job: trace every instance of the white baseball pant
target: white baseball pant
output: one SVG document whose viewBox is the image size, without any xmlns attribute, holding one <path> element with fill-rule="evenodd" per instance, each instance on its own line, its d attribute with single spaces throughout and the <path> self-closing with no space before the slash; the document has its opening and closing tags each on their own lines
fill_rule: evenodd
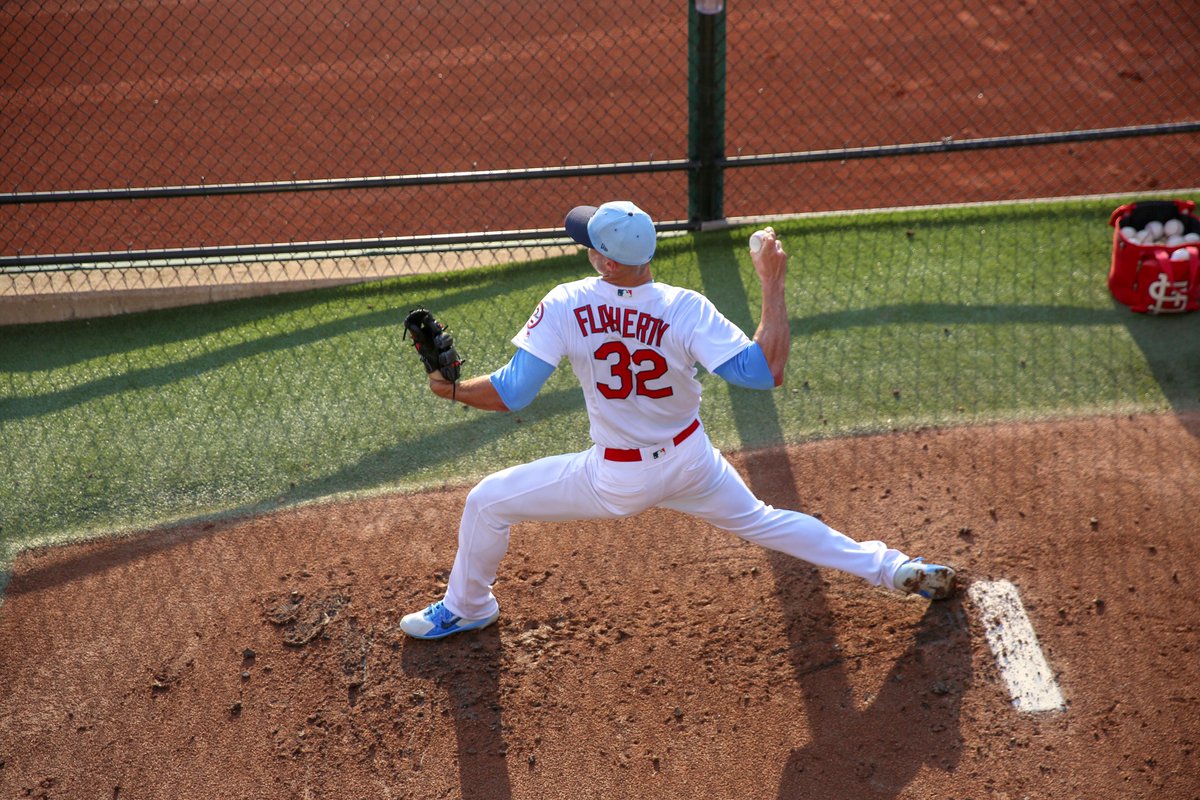
<svg viewBox="0 0 1200 800">
<path fill-rule="evenodd" d="M 458 549 L 443 602 L 452 613 L 468 619 L 487 618 L 499 609 L 491 588 L 508 547 L 510 526 L 519 522 L 623 518 L 657 506 L 690 514 L 751 542 L 822 567 L 838 569 L 893 590 L 892 575 L 908 556 L 877 541 L 855 541 L 808 514 L 767 505 L 754 495 L 731 465 L 701 429 L 679 444 L 643 449 L 641 461 L 621 462 L 605 459 L 605 449 L 597 446 L 583 452 L 552 456 L 499 471 L 482 480 L 468 495 L 460 524 Z"/>
</svg>

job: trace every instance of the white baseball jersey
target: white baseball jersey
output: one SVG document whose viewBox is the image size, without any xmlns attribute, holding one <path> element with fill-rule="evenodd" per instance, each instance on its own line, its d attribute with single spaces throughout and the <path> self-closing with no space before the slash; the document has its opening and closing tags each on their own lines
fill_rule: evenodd
<svg viewBox="0 0 1200 800">
<path fill-rule="evenodd" d="M 469 492 L 459 527 L 459 545 L 443 602 L 452 614 L 471 620 L 483 620 L 498 612 L 499 604 L 492 590 L 500 563 L 508 548 L 511 525 L 528 520 L 555 521 L 620 518 L 657 506 L 691 514 L 744 539 L 812 563 L 853 573 L 876 585 L 892 586 L 892 575 L 908 557 L 879 540 L 856 542 L 818 519 L 798 511 L 773 508 L 757 498 L 697 422 L 701 388 L 695 377 L 697 363 L 712 371 L 750 345 L 749 338 L 699 293 L 653 282 L 626 289 L 593 277 L 556 287 L 548 293 L 514 343 L 542 361 L 556 365 L 567 356 L 582 385 L 591 422 L 592 447 L 582 452 L 550 456 L 504 469 L 485 478 Z"/>
<path fill-rule="evenodd" d="M 512 339 L 513 343 L 543 361 L 557 365 L 565 355 L 582 385 L 591 424 L 590 436 L 599 446 L 617 448 L 641 448 L 669 441 L 698 416 L 702 385 L 695 379 L 697 362 L 710 372 L 751 344 L 745 333 L 724 317 L 708 299 L 695 291 L 652 282 L 629 288 L 616 286 L 595 276 L 558 286 L 546 295 L 523 330 Z"/>
</svg>

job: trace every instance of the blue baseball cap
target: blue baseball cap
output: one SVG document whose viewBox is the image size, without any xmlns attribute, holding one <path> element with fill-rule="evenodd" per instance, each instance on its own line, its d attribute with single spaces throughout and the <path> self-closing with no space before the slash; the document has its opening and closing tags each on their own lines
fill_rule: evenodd
<svg viewBox="0 0 1200 800">
<path fill-rule="evenodd" d="M 648 214 L 629 201 L 611 201 L 599 206 L 578 206 L 567 214 L 564 225 L 567 234 L 577 243 L 597 250 L 607 257 L 618 263 L 630 266 L 640 266 L 650 262 L 656 250 L 656 232 L 653 221 Z"/>
</svg>

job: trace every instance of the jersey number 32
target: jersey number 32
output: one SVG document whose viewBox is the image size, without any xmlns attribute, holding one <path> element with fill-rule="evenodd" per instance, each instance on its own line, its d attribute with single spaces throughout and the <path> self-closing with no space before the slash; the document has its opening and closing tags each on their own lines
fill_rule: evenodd
<svg viewBox="0 0 1200 800">
<path fill-rule="evenodd" d="M 632 353 L 622 341 L 609 341 L 600 346 L 594 353 L 594 359 L 608 363 L 614 383 L 597 382 L 596 386 L 603 396 L 609 399 L 627 399 L 634 390 L 637 395 L 657 399 L 668 397 L 674 393 L 670 385 L 654 387 L 650 382 L 664 375 L 668 368 L 667 362 L 660 352 L 647 348 L 636 349 Z"/>
</svg>

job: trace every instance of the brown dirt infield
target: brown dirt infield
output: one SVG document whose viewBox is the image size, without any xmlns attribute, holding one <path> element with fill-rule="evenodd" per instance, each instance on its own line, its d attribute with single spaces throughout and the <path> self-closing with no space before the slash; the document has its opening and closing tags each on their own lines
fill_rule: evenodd
<svg viewBox="0 0 1200 800">
<path fill-rule="evenodd" d="M 20 556 L 0 614 L 0 796 L 52 798 L 694 798 L 1200 798 L 1200 598 L 1194 516 L 1200 497 L 1200 416 L 1194 413 L 923 431 L 745 453 L 735 463 L 767 501 L 814 512 L 855 536 L 879 535 L 907 551 L 948 559 L 970 580 L 1002 578 L 1015 582 L 1069 704 L 1063 713 L 1021 714 L 1013 708 L 968 597 L 930 605 L 771 553 L 678 514 L 654 511 L 620 522 L 517 527 L 500 575 L 501 621 L 486 631 L 432 643 L 407 640 L 394 629 L 399 616 L 440 594 L 453 553 L 457 516 L 466 488 L 300 508 L 262 518 L 206 523 Z"/>
</svg>

